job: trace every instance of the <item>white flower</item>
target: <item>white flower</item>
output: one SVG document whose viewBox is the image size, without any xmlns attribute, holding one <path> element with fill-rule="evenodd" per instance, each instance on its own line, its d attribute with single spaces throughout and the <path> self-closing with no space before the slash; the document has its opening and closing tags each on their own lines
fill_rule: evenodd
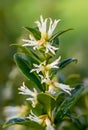
<svg viewBox="0 0 88 130">
<path fill-rule="evenodd" d="M 35 72 L 39 73 L 40 71 L 44 71 L 45 66 L 44 68 L 45 64 L 46 66 L 46 61 L 43 62 L 38 65 L 37 64 L 33 64 L 35 68 L 30 71 L 31 72 L 37 71 Z"/>
<path fill-rule="evenodd" d="M 51 17 L 50 19 L 50 24 L 48 32 L 48 38 L 50 38 L 52 36 L 53 32 L 55 29 L 57 25 L 60 20 L 61 19 L 57 20 L 55 19 L 53 23 Z"/>
<path fill-rule="evenodd" d="M 56 93 L 58 89 L 59 88 L 70 95 L 71 95 L 71 91 L 75 88 L 71 88 L 69 87 L 71 86 L 60 83 L 52 81 L 49 83 L 49 88 L 48 92 L 52 94 L 52 95 Z"/>
<path fill-rule="evenodd" d="M 34 87 L 33 91 L 34 89 L 34 92 L 29 89 L 25 86 L 24 82 L 23 81 L 23 86 L 22 86 L 19 88 L 17 89 L 20 90 L 19 94 L 21 94 L 31 96 L 25 100 L 30 100 L 32 102 L 32 106 L 35 107 L 37 103 L 37 95 L 38 93 L 36 89 Z"/>
<path fill-rule="evenodd" d="M 61 56 L 59 57 L 53 62 L 47 65 L 47 68 L 51 69 L 52 68 L 57 68 L 55 69 L 59 68 L 58 65 L 61 58 Z"/>
<path fill-rule="evenodd" d="M 46 39 L 49 39 L 52 35 L 57 25 L 60 20 L 61 19 L 57 20 L 55 18 L 54 23 L 50 17 L 50 24 L 47 32 L 47 25 L 48 19 L 46 17 L 45 21 L 41 15 L 40 18 L 40 22 L 38 21 L 34 22 L 36 23 L 38 27 L 40 32 L 41 32 L 41 36 L 45 36 L 44 37 L 46 36 Z"/>
<path fill-rule="evenodd" d="M 48 115 L 42 115 L 38 117 L 39 116 L 37 116 L 31 111 L 29 116 L 27 118 L 31 120 L 40 124 L 44 125 L 46 128 L 45 130 L 55 130 L 51 123 L 50 118 L 49 120 Z"/>
<path fill-rule="evenodd" d="M 49 84 L 51 80 L 50 80 L 49 76 L 49 72 L 47 72 L 45 76 L 44 78 L 44 76 L 39 74 L 39 75 L 41 79 L 41 83 L 44 83 Z"/>
<path fill-rule="evenodd" d="M 40 74 L 41 79 L 41 83 L 46 83 L 47 86 L 48 84 L 48 91 L 45 91 L 53 95 L 54 94 L 57 92 L 58 92 L 58 88 L 59 88 L 70 95 L 71 95 L 71 91 L 75 88 L 70 88 L 70 86 L 68 85 L 64 85 L 66 84 L 59 83 L 55 81 L 50 79 L 49 76 L 48 72 L 47 74 L 46 72 L 46 77 L 44 77 L 41 75 Z"/>
<path fill-rule="evenodd" d="M 22 39 L 23 43 L 24 42 L 26 43 L 22 45 L 25 46 L 32 46 L 34 50 L 37 49 L 39 49 L 41 47 L 37 44 L 39 43 L 35 40 L 30 40 Z"/>
<path fill-rule="evenodd" d="M 45 75 L 50 74 L 48 73 L 50 69 L 52 69 L 57 68 L 55 69 L 59 68 L 58 65 L 61 58 L 60 56 L 58 59 L 57 59 L 53 62 L 49 64 L 46 64 L 46 61 L 43 62 L 38 65 L 37 64 L 33 64 L 35 68 L 30 71 L 30 72 L 34 72 L 35 71 L 39 74 L 41 72 L 43 72 Z M 46 74 L 46 73 L 47 73 L 48 74 Z"/>
<path fill-rule="evenodd" d="M 34 22 L 36 23 L 38 27 L 40 32 L 42 33 L 40 34 L 46 34 L 47 29 L 46 31 L 47 27 L 47 21 L 48 19 L 46 17 L 45 21 L 41 15 L 40 18 L 40 22 L 38 21 Z"/>
<path fill-rule="evenodd" d="M 27 118 L 40 124 L 44 123 L 44 121 L 47 116 L 48 115 L 44 115 L 36 116 L 32 111 L 31 109 L 29 116 Z"/>
<path fill-rule="evenodd" d="M 38 123 L 40 123 L 39 118 L 31 111 L 29 116 L 27 118 Z"/>
<path fill-rule="evenodd" d="M 55 51 L 59 49 L 60 48 L 57 48 L 53 46 L 50 44 L 46 44 L 46 49 L 45 53 L 49 53 L 50 52 L 54 55 L 55 55 Z"/>
<path fill-rule="evenodd" d="M 69 87 L 71 86 L 60 83 L 56 82 L 54 83 L 56 87 L 61 89 L 70 95 L 71 95 L 71 91 L 75 88 L 71 88 Z"/>
<path fill-rule="evenodd" d="M 23 43 L 24 42 L 26 43 L 22 45 L 25 46 L 32 46 L 34 50 L 37 49 L 45 48 L 45 53 L 49 53 L 50 52 L 55 55 L 55 51 L 59 49 L 55 47 L 52 45 L 52 42 L 49 42 L 49 40 L 52 36 L 55 29 L 57 25 L 60 20 L 54 20 L 54 23 L 51 18 L 49 20 L 50 24 L 49 22 L 49 27 L 47 27 L 48 25 L 47 26 L 48 20 L 46 17 L 45 21 L 41 15 L 40 17 L 40 21 L 37 21 L 35 22 L 37 25 L 41 34 L 41 38 L 38 40 L 37 40 L 31 35 L 29 36 L 30 40 L 23 39 Z"/>
</svg>

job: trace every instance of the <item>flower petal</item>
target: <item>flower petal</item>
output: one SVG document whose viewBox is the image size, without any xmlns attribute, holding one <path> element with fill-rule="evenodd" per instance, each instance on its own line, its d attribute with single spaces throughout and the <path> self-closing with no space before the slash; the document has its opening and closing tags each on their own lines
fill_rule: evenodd
<svg viewBox="0 0 88 130">
<path fill-rule="evenodd" d="M 55 86 L 61 89 L 70 95 L 71 95 L 71 91 L 75 88 L 71 88 L 69 87 L 71 86 L 67 85 L 61 83 L 55 82 Z"/>
<path fill-rule="evenodd" d="M 54 55 L 55 55 L 55 51 L 59 49 L 60 48 L 57 48 L 49 44 L 46 45 L 46 49 L 45 53 L 49 53 L 49 51 Z"/>
<path fill-rule="evenodd" d="M 55 29 L 57 25 L 60 20 L 61 19 L 57 20 L 53 20 L 55 21 L 53 23 L 51 17 L 50 19 L 50 24 L 48 32 L 48 38 L 50 38 L 51 37 L 53 32 Z"/>
</svg>

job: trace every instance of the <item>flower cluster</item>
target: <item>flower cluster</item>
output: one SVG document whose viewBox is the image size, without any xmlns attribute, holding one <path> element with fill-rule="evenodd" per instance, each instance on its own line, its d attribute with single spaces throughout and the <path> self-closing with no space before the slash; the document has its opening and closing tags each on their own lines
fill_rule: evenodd
<svg viewBox="0 0 88 130">
<path fill-rule="evenodd" d="M 28 100 L 32 102 L 32 105 L 34 108 L 37 103 L 37 95 L 38 93 L 36 89 L 34 87 L 34 92 L 29 89 L 25 86 L 24 82 L 23 81 L 23 86 L 22 86 L 19 88 L 17 89 L 20 90 L 19 94 L 28 95 L 30 97 L 25 100 Z"/>
<path fill-rule="evenodd" d="M 60 20 L 54 20 L 54 23 L 51 18 L 47 19 L 46 17 L 45 21 L 41 15 L 40 17 L 40 21 L 37 21 L 35 22 L 39 31 L 40 35 L 40 39 L 36 39 L 34 35 L 32 34 L 29 35 L 29 40 L 25 39 L 23 39 L 24 44 L 22 45 L 26 47 L 28 46 L 32 47 L 35 51 L 38 50 L 39 50 L 43 53 L 47 54 L 49 53 L 53 55 L 54 57 L 56 54 L 56 52 L 58 49 L 60 49 L 53 45 L 53 40 L 51 40 L 53 35 L 53 33 L 57 25 Z M 56 96 L 54 95 L 59 92 L 59 88 L 60 89 L 70 95 L 71 95 L 71 90 L 73 90 L 74 89 L 69 87 L 71 86 L 63 84 L 58 82 L 56 79 L 52 78 L 51 77 L 51 70 L 55 69 L 59 69 L 59 65 L 61 57 L 60 55 L 56 60 L 52 62 L 48 62 L 47 59 L 46 59 L 40 63 L 38 64 L 33 63 L 33 67 L 29 73 L 36 73 L 40 79 L 41 80 L 41 84 L 45 84 L 45 91 L 41 93 L 46 93 L 52 96 Z M 46 126 L 46 130 L 55 130 L 53 122 L 48 115 L 42 115 L 38 117 L 31 111 L 30 115 L 27 118 L 40 124 L 44 124 L 42 125 Z M 25 100 L 27 100 L 31 101 L 32 105 L 32 107 L 36 107 L 36 105 L 38 102 L 37 98 L 38 92 L 34 87 L 33 90 L 33 91 L 26 87 L 24 83 L 23 84 L 19 89 L 20 90 L 19 94 L 28 95 L 29 97 Z M 44 50 L 43 52 L 41 51 L 42 49 Z M 48 23 L 49 24 L 49 28 L 48 25 Z M 49 20 L 49 23 L 48 22 Z"/>
<path fill-rule="evenodd" d="M 54 20 L 54 23 L 51 18 L 49 19 L 50 23 L 50 24 L 47 32 L 47 24 L 48 20 L 46 17 L 45 21 L 41 15 L 40 17 L 40 21 L 37 21 L 35 22 L 41 34 L 41 38 L 38 40 L 36 40 L 34 36 L 30 34 L 29 36 L 30 40 L 23 39 L 23 43 L 24 42 L 26 43 L 22 46 L 32 46 L 34 50 L 44 48 L 45 49 L 45 53 L 49 53 L 49 52 L 55 55 L 55 51 L 59 49 L 57 48 L 52 45 L 52 40 L 50 43 L 50 38 L 51 38 L 54 31 L 57 25 L 60 20 Z"/>
</svg>

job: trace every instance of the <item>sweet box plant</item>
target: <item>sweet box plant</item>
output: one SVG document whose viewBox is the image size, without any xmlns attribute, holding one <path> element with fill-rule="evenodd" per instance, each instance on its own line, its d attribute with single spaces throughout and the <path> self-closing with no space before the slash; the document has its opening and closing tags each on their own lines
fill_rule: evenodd
<svg viewBox="0 0 88 130">
<path fill-rule="evenodd" d="M 35 22 L 37 26 L 33 28 L 29 27 L 25 27 L 26 30 L 30 32 L 29 37 L 28 39 L 22 39 L 23 43 L 21 44 L 14 44 L 17 46 L 22 50 L 18 52 L 14 55 L 14 59 L 16 63 L 16 64 L 22 72 L 33 85 L 28 87 L 27 87 L 25 83 L 23 82 L 22 86 L 18 88 L 19 92 L 19 94 L 25 95 L 27 97 L 26 100 L 28 108 L 25 112 L 25 117 L 21 117 L 13 118 L 4 123 L 3 128 L 16 124 L 27 126 L 30 130 L 58 130 L 58 127 L 63 120 L 67 118 L 75 120 L 78 124 L 80 123 L 79 119 L 71 114 L 70 110 L 72 107 L 76 102 L 79 97 L 81 92 L 82 92 L 83 88 L 81 83 L 76 82 L 75 77 L 71 84 L 71 77 L 69 80 L 69 84 L 65 83 L 65 81 L 61 82 L 58 78 L 59 72 L 61 70 L 72 62 L 77 62 L 77 59 L 73 58 L 69 58 L 62 60 L 60 55 L 59 57 L 59 36 L 68 31 L 72 30 L 73 29 L 68 29 L 63 31 L 59 31 L 55 33 L 54 32 L 55 29 L 60 20 L 54 20 L 53 22 L 51 18 L 42 19 L 44 18 L 40 15 L 40 21 Z"/>
</svg>

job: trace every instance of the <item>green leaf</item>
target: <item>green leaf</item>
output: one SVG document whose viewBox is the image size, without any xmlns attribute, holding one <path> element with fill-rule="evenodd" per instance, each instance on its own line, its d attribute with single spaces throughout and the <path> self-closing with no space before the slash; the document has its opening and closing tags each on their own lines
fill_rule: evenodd
<svg viewBox="0 0 88 130">
<path fill-rule="evenodd" d="M 66 114 L 67 116 L 67 114 L 71 108 L 76 102 L 78 98 L 79 98 L 81 93 L 83 89 L 83 87 L 80 83 L 79 85 L 77 85 L 75 89 L 73 91 L 70 97 L 69 95 L 63 102 L 58 109 L 57 114 L 56 112 L 55 122 L 56 124 L 60 123 L 60 122 L 63 118 Z"/>
<path fill-rule="evenodd" d="M 43 113 L 44 111 L 44 107 L 42 106 L 43 105 L 38 102 L 35 107 L 33 107 L 31 108 L 33 113 L 38 116 L 45 114 Z"/>
<path fill-rule="evenodd" d="M 34 49 L 29 48 L 26 46 L 22 46 L 22 44 L 12 44 L 9 46 L 16 46 L 20 48 L 21 50 L 22 51 L 26 54 L 30 56 L 34 59 L 38 61 L 40 64 L 40 61 L 38 55 L 32 50 Z"/>
<path fill-rule="evenodd" d="M 56 110 L 58 109 L 58 106 L 60 106 L 62 102 L 63 102 L 65 98 L 65 94 L 62 92 L 60 92 L 57 96 L 55 104 Z"/>
<path fill-rule="evenodd" d="M 59 44 L 59 39 L 57 37 L 53 39 L 52 44 L 57 46 L 58 48 Z"/>
<path fill-rule="evenodd" d="M 48 40 L 51 41 L 57 37 L 58 37 L 66 32 L 67 32 L 74 29 L 70 28 L 56 33 Z"/>
<path fill-rule="evenodd" d="M 38 100 L 43 106 L 46 111 L 51 118 L 51 114 L 53 113 L 51 113 L 53 109 L 55 106 L 55 99 L 50 95 L 45 93 L 42 93 L 38 94 L 37 98 Z"/>
<path fill-rule="evenodd" d="M 77 64 L 77 59 L 73 58 L 70 58 L 66 59 L 62 61 L 58 64 L 59 69 L 61 69 L 65 67 L 72 62 L 76 62 Z"/>
<path fill-rule="evenodd" d="M 60 62 L 58 65 L 59 68 L 58 69 L 54 69 L 51 71 L 52 77 L 58 73 L 58 71 L 62 69 L 72 62 L 77 62 L 77 59 L 73 58 L 70 58 L 66 59 Z"/>
<path fill-rule="evenodd" d="M 4 124 L 3 127 L 3 128 L 13 125 L 17 124 L 20 125 L 28 126 L 31 130 L 45 130 L 44 127 L 43 127 L 38 123 L 30 120 L 26 118 L 15 118 L 11 119 Z"/>
<path fill-rule="evenodd" d="M 41 34 L 39 30 L 35 28 L 25 27 L 25 29 L 31 32 L 37 41 L 38 40 L 41 38 Z"/>
<path fill-rule="evenodd" d="M 39 80 L 38 75 L 37 77 L 35 73 L 30 73 L 31 70 L 33 66 L 32 67 L 33 63 L 34 63 L 38 62 L 33 59 L 33 58 L 22 53 L 16 53 L 14 56 L 15 61 L 17 65 L 26 77 L 30 80 L 32 81 L 30 82 L 32 82 L 41 90 L 43 90 L 40 79 Z"/>
</svg>

